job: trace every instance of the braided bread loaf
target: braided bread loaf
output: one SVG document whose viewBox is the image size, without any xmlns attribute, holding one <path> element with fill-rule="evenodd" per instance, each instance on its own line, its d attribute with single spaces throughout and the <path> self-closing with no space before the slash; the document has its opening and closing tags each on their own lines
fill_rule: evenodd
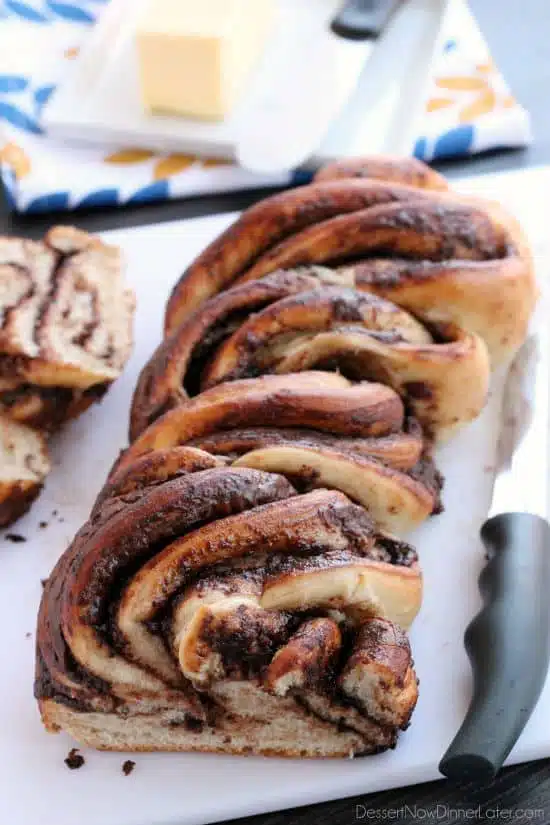
<svg viewBox="0 0 550 825">
<path fill-rule="evenodd" d="M 535 296 L 531 262 L 518 227 L 496 207 L 450 195 L 442 178 L 416 161 L 366 160 L 326 167 L 313 184 L 270 198 L 249 210 L 193 263 L 172 294 L 166 315 L 166 337 L 141 374 L 132 403 L 129 446 L 118 458 L 87 522 L 58 563 L 45 588 L 39 616 L 36 693 L 47 729 L 64 728 L 82 742 L 105 749 L 198 750 L 301 756 L 339 756 L 370 753 L 392 746 L 408 722 L 417 700 L 417 682 L 406 632 L 420 607 L 422 583 L 416 551 L 399 537 L 440 509 L 441 479 L 432 460 L 433 443 L 480 413 L 489 383 L 489 360 L 507 358 L 520 343 Z"/>
<path fill-rule="evenodd" d="M 537 294 L 531 258 L 525 239 L 515 220 L 496 203 L 450 193 L 443 178 L 414 160 L 368 159 L 334 164 L 321 170 L 312 184 L 270 197 L 250 208 L 194 261 L 173 289 L 166 311 L 166 334 L 173 333 L 196 308 L 213 295 L 235 283 L 257 279 L 281 268 L 328 264 L 341 273 L 345 284 L 389 299 L 427 323 L 450 322 L 484 339 L 495 364 L 511 356 L 522 342 Z"/>
<path fill-rule="evenodd" d="M 5 435 L 6 477 L 0 525 L 8 524 L 23 513 L 40 490 L 48 467 L 42 434 L 55 432 L 69 419 L 77 416 L 102 397 L 112 382 L 118 377 L 130 354 L 132 343 L 133 294 L 123 284 L 119 250 L 84 232 L 69 227 L 59 226 L 50 230 L 42 242 L 6 237 L 0 238 L 0 281 L 2 288 L 0 299 L 0 420 Z"/>
</svg>

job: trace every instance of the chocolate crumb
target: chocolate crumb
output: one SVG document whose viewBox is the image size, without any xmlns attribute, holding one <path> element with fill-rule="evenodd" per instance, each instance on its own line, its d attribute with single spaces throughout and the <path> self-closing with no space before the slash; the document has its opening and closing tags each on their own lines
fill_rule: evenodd
<svg viewBox="0 0 550 825">
<path fill-rule="evenodd" d="M 13 533 L 8 533 L 3 537 L 8 541 L 9 541 L 13 543 L 20 543 L 25 542 L 27 541 L 26 537 L 22 536 L 21 534 Z"/>
<path fill-rule="evenodd" d="M 72 748 L 67 756 L 64 761 L 68 768 L 72 770 L 78 769 L 84 765 L 85 761 L 84 757 L 80 754 L 77 748 Z"/>
<path fill-rule="evenodd" d="M 40 580 L 42 588 L 44 588 L 46 585 L 48 581 L 48 578 L 43 578 Z"/>
<path fill-rule="evenodd" d="M 135 762 L 131 760 L 127 760 L 123 763 L 122 767 L 122 771 L 125 776 L 127 776 L 131 774 L 135 767 Z"/>
<path fill-rule="evenodd" d="M 30 633 L 32 632 L 28 632 L 26 633 L 25 634 L 25 638 L 30 638 L 32 634 Z"/>
<path fill-rule="evenodd" d="M 56 517 L 58 514 L 58 510 L 56 509 L 55 508 L 52 512 L 52 516 Z"/>
<path fill-rule="evenodd" d="M 47 527 L 48 526 L 48 522 L 46 521 L 40 521 L 39 524 L 40 529 L 43 529 Z"/>
</svg>

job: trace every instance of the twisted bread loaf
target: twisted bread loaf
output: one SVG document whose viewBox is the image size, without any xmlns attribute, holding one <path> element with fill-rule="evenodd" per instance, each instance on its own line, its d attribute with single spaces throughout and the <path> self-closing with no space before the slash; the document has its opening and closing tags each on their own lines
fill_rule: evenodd
<svg viewBox="0 0 550 825">
<path fill-rule="evenodd" d="M 312 265 L 329 264 L 341 272 L 344 284 L 385 297 L 427 322 L 449 322 L 484 339 L 495 364 L 511 356 L 522 342 L 537 293 L 530 254 L 522 232 L 513 218 L 494 202 L 463 197 L 450 192 L 441 176 L 426 171 L 418 161 L 366 160 L 338 163 L 321 170 L 312 184 L 270 197 L 250 208 L 191 264 L 173 290 L 166 311 L 166 334 L 174 332 L 204 301 L 235 283 L 257 279 L 276 270 Z"/>
<path fill-rule="evenodd" d="M 39 616 L 37 692 L 45 722 L 50 729 L 62 726 L 82 741 L 101 747 L 144 749 L 199 749 L 314 756 L 366 753 L 393 745 L 398 729 L 406 725 L 416 700 L 417 688 L 406 637 L 390 619 L 409 625 L 420 603 L 421 581 L 415 553 L 409 546 L 377 531 L 365 510 L 337 491 L 319 490 L 299 495 L 285 477 L 247 468 L 225 466 L 222 460 L 195 448 L 183 447 L 147 454 L 109 484 L 99 507 L 55 568 L 46 586 Z"/>
<path fill-rule="evenodd" d="M 440 509 L 441 479 L 431 459 L 432 442 L 475 417 L 483 406 L 489 378 L 489 357 L 505 358 L 519 345 L 535 295 L 530 259 L 517 226 L 496 207 L 449 195 L 444 180 L 417 161 L 365 160 L 327 166 L 312 184 L 254 205 L 197 259 L 174 290 L 166 313 L 166 337 L 140 376 L 132 404 L 129 447 L 121 453 L 89 517 L 47 582 L 39 614 L 36 692 L 47 728 L 67 730 L 84 743 L 107 749 L 223 751 L 298 756 L 341 756 L 375 752 L 393 745 L 415 709 L 417 684 L 406 633 L 421 604 L 421 576 L 414 548 L 397 538 Z"/>
<path fill-rule="evenodd" d="M 60 226 L 49 231 L 43 242 L 7 237 L 0 238 L 0 282 L 2 286 L 0 301 L 0 417 L 4 434 L 5 455 L 9 452 L 8 443 L 16 444 L 6 465 L 6 477 L 0 525 L 7 524 L 23 513 L 38 493 L 49 467 L 41 433 L 51 433 L 101 398 L 110 384 L 120 373 L 130 353 L 132 342 L 133 295 L 123 284 L 119 250 L 79 230 Z"/>
</svg>

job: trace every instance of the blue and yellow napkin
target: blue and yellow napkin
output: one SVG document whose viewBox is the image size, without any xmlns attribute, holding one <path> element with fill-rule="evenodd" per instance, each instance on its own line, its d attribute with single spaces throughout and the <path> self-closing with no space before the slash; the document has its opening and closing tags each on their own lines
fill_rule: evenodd
<svg viewBox="0 0 550 825">
<path fill-rule="evenodd" d="M 75 58 L 107 0 L 0 0 L 0 170 L 10 206 L 23 213 L 164 200 L 292 182 L 288 175 L 267 178 L 246 172 L 233 164 L 202 160 L 183 154 L 167 154 L 125 147 L 111 152 L 96 146 L 67 146 L 42 134 L 41 111 Z M 430 94 L 415 150 L 416 156 L 426 160 L 467 155 L 494 148 L 524 146 L 530 141 L 529 115 L 510 93 L 502 76 L 493 63 L 486 44 L 464 0 L 454 0 L 448 16 L 443 49 L 434 62 Z"/>
</svg>

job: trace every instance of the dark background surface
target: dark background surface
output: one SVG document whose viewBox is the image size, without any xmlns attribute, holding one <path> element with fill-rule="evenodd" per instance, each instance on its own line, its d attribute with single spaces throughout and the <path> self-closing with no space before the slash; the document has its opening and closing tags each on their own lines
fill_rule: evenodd
<svg viewBox="0 0 550 825">
<path fill-rule="evenodd" d="M 385 821 L 404 823 L 423 822 L 452 823 L 468 821 L 550 824 L 550 759 L 506 769 L 493 783 L 484 787 L 472 782 L 456 785 L 446 780 L 418 786 L 239 820 L 239 825 L 345 825 Z M 440 164 L 438 168 L 452 177 L 550 163 L 550 0 L 469 0 L 498 63 L 516 96 L 531 111 L 535 144 L 527 150 L 494 153 L 467 161 Z M 72 223 L 92 231 L 184 218 L 243 208 L 265 194 L 261 189 L 254 192 L 196 199 L 159 205 L 106 210 L 59 215 L 58 220 Z M 9 231 L 36 237 L 56 220 L 55 216 L 24 218 L 9 215 L 0 197 L 0 233 Z M 368 759 L 364 759 L 365 775 L 369 770 Z M 242 761 L 242 770 L 246 772 L 246 760 Z"/>
</svg>

